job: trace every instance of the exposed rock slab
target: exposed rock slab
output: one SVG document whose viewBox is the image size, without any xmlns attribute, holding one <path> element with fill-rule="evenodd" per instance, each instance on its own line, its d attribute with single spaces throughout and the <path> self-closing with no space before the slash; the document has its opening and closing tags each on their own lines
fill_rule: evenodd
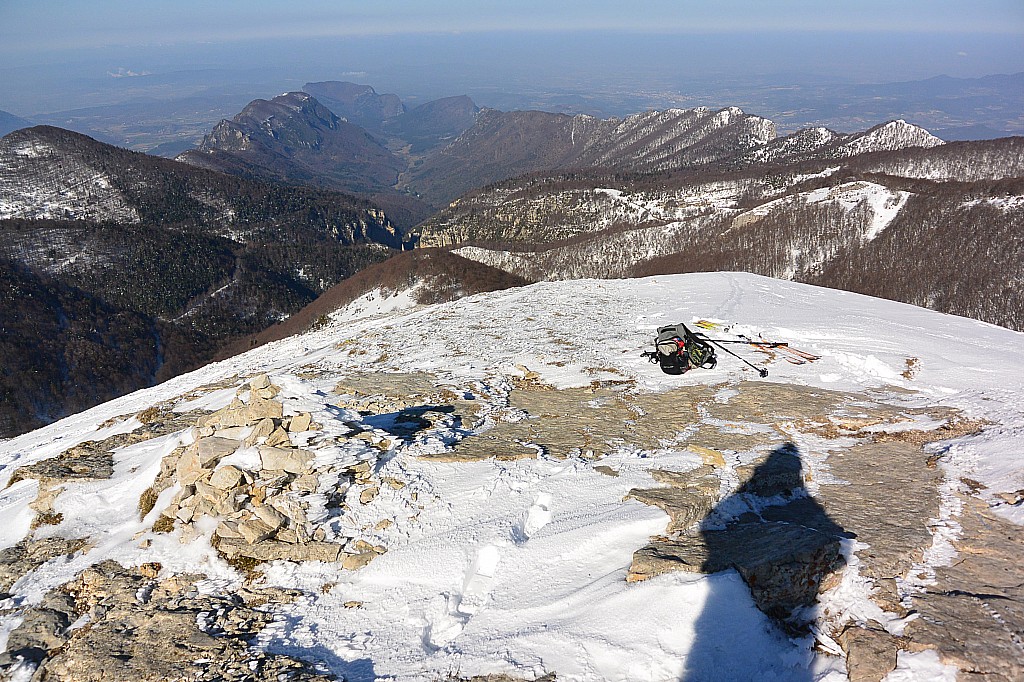
<svg viewBox="0 0 1024 682">
<path fill-rule="evenodd" d="M 86 546 L 86 540 L 70 540 L 58 537 L 52 537 L 38 540 L 25 539 L 12 546 L 0 551 L 0 593 L 6 593 L 20 577 L 50 560 L 59 556 L 67 556 L 73 554 Z"/>
<path fill-rule="evenodd" d="M 718 478 L 711 473 L 710 467 L 702 467 L 692 472 L 678 472 L 655 470 L 651 472 L 656 481 L 669 485 L 670 487 L 631 490 L 627 497 L 663 509 L 671 518 L 666 533 L 684 531 L 708 516 L 717 502 L 720 483 Z"/>
<path fill-rule="evenodd" d="M 534 456 L 539 448 L 552 457 L 565 457 L 576 454 L 597 458 L 624 444 L 656 449 L 665 441 L 674 441 L 683 430 L 699 421 L 698 404 L 710 395 L 707 387 L 692 387 L 656 394 L 639 394 L 627 392 L 626 387 L 593 386 L 558 390 L 539 390 L 535 387 L 514 389 L 508 396 L 515 420 L 500 420 L 492 427 L 469 436 L 454 446 L 454 461 L 481 459 L 493 456 L 508 459 Z"/>
<path fill-rule="evenodd" d="M 816 497 L 806 494 L 800 451 L 791 443 L 778 445 L 771 455 L 734 469 L 739 479 L 735 504 L 718 499 L 713 488 L 687 489 L 685 474 L 661 474 L 660 480 L 675 487 L 632 491 L 629 497 L 665 509 L 671 520 L 663 536 L 635 553 L 628 580 L 639 580 L 671 570 L 712 573 L 734 567 L 749 585 L 758 607 L 781 622 L 801 606 L 813 604 L 820 589 L 833 583 L 835 570 L 843 564 L 839 539 L 854 536 L 871 546 L 859 553 L 863 573 L 882 587 L 880 600 L 891 610 L 899 609 L 893 576 L 903 576 L 932 540 L 926 524 L 938 515 L 940 474 L 918 445 L 896 440 L 827 452 L 830 473 L 852 485 L 820 485 Z M 907 418 L 900 410 L 853 394 L 758 382 L 742 382 L 727 400 L 706 400 L 699 408 L 716 420 L 718 431 L 749 451 L 781 437 L 785 424 L 798 424 L 829 439 L 852 434 L 869 425 L 900 422 Z M 728 522 L 724 529 L 709 527 L 701 530 L 697 524 L 722 508 L 736 510 L 758 508 Z M 685 443 L 701 453 L 715 440 L 712 424 L 705 424 Z M 858 633 L 847 638 L 861 646 Z M 769 507 L 754 500 L 776 500 Z"/>
<path fill-rule="evenodd" d="M 335 562 L 343 561 L 348 555 L 343 544 L 313 541 L 300 544 L 296 544 L 273 540 L 264 540 L 255 544 L 244 539 L 221 537 L 217 543 L 217 549 L 229 558 L 241 556 L 261 561 L 286 560 L 295 561 L 312 561 Z"/>
<path fill-rule="evenodd" d="M 955 665 L 962 671 L 957 679 L 1008 682 L 1024 679 L 1024 565 L 1021 561 L 1021 549 L 1024 545 L 1024 529 L 992 514 L 982 502 L 973 498 L 965 501 L 964 512 L 960 519 L 964 535 L 955 545 L 959 555 L 952 565 L 936 569 L 937 584 L 913 599 L 913 605 L 921 616 L 909 624 L 905 633 L 913 648 L 933 648 L 938 650 L 946 663 Z"/>
<path fill-rule="evenodd" d="M 940 498 L 937 490 L 942 478 L 941 468 L 928 465 L 928 457 L 920 447 L 900 442 L 868 443 L 832 452 L 828 460 L 832 474 L 851 485 L 822 485 L 816 498 L 832 520 L 870 546 L 857 552 L 861 561 L 860 572 L 874 581 L 879 590 L 876 599 L 890 611 L 901 612 L 894 578 L 905 575 L 916 561 L 920 561 L 932 541 L 928 526 L 930 520 L 939 516 Z"/>
<path fill-rule="evenodd" d="M 707 573 L 713 573 L 733 568 L 738 571 L 750 588 L 757 607 L 770 616 L 784 621 L 797 607 L 813 604 L 825 577 L 842 565 L 839 540 L 836 535 L 788 523 L 754 521 L 731 524 L 723 531 L 690 532 L 672 540 L 655 541 L 635 553 L 627 580 L 638 581 L 672 570 Z"/>
</svg>

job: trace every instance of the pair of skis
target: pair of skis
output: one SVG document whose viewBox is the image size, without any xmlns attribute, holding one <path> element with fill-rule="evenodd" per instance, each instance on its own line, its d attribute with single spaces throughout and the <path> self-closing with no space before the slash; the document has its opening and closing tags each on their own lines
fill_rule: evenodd
<svg viewBox="0 0 1024 682">
<path fill-rule="evenodd" d="M 731 343 L 749 345 L 772 358 L 778 356 L 790 363 L 796 365 L 801 365 L 818 360 L 822 357 L 794 347 L 785 342 L 768 341 L 761 339 L 754 339 L 742 334 L 733 334 L 738 338 L 725 340 L 718 339 L 716 343 Z M 729 333 L 732 326 L 706 320 L 699 320 L 693 325 L 705 330 Z"/>
</svg>

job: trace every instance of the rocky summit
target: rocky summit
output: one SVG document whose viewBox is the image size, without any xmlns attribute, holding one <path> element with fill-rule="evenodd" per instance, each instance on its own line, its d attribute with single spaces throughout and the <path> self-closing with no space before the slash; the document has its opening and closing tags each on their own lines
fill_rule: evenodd
<svg viewBox="0 0 1024 682">
<path fill-rule="evenodd" d="M 4 676 L 20 680 L 546 680 L 746 680 L 1021 679 L 1022 582 L 1017 552 L 1022 535 L 1024 485 L 1015 445 L 1024 417 L 1017 405 L 1024 373 L 1024 345 L 1018 332 L 877 299 L 734 273 L 544 283 L 432 305 L 415 305 L 408 292 L 387 303 L 368 298 L 332 313 L 315 330 L 264 346 L 0 443 L 0 581 Z M 778 344 L 728 346 L 768 376 L 719 351 L 719 366 L 670 376 L 641 357 L 659 325 L 682 320 L 718 340 L 771 339 Z"/>
</svg>

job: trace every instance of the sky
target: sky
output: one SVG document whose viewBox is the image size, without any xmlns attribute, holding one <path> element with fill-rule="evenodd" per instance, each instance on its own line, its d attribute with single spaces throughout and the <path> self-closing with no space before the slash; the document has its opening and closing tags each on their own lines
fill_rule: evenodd
<svg viewBox="0 0 1024 682">
<path fill-rule="evenodd" d="M 23 116 L 237 86 L 240 98 L 272 95 L 314 80 L 355 80 L 404 97 L 422 98 L 502 90 L 625 90 L 671 93 L 702 79 L 723 82 L 747 78 L 824 79 L 870 83 L 921 79 L 939 75 L 969 77 L 1024 71 L 1024 0 L 850 0 L 842 2 L 823 0 L 647 0 L 642 3 L 604 0 L 372 0 L 309 0 L 300 3 L 278 0 L 0 0 L 0 109 Z"/>
<path fill-rule="evenodd" d="M 815 0 L 721 0 L 712 3 L 693 0 L 648 0 L 642 3 L 605 0 L 528 0 L 516 2 L 485 0 L 409 0 L 337 1 L 313 0 L 297 3 L 280 0 L 179 0 L 175 2 L 145 0 L 0 0 L 0 49 L 3 53 L 34 52 L 48 49 L 283 38 L 506 31 L 579 31 L 700 32 L 798 31 L 911 32 L 1024 34 L 1024 3 L 1019 0 L 902 0 L 857 0 L 842 2 Z"/>
</svg>

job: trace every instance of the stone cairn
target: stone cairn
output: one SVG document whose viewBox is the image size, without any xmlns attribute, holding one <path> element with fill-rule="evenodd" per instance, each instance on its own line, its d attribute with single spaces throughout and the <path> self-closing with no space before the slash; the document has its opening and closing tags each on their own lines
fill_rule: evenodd
<svg viewBox="0 0 1024 682">
<path fill-rule="evenodd" d="M 386 550 L 362 540 L 329 542 L 324 528 L 308 517 L 310 497 L 318 492 L 319 477 L 314 469 L 314 453 L 293 445 L 293 434 L 322 429 L 307 413 L 284 417 L 283 404 L 274 398 L 281 392 L 264 373 L 251 379 L 228 406 L 196 420 L 194 443 L 165 457 L 153 488 L 144 495 L 139 508 L 146 513 L 159 494 L 176 484 L 180 488 L 154 524 L 154 530 L 168 532 L 180 526 L 182 542 L 189 542 L 201 533 L 202 522 L 208 518 L 216 521 L 211 542 L 228 560 L 244 564 L 279 559 L 298 561 L 318 560 L 342 563 L 344 569 L 358 569 Z M 363 460 L 328 472 L 338 477 L 337 487 L 329 492 L 333 499 L 340 499 L 351 485 L 364 485 L 359 503 L 366 504 L 373 500 L 379 487 L 372 482 L 373 463 Z M 249 450 L 243 457 L 230 458 L 241 449 Z"/>
</svg>

